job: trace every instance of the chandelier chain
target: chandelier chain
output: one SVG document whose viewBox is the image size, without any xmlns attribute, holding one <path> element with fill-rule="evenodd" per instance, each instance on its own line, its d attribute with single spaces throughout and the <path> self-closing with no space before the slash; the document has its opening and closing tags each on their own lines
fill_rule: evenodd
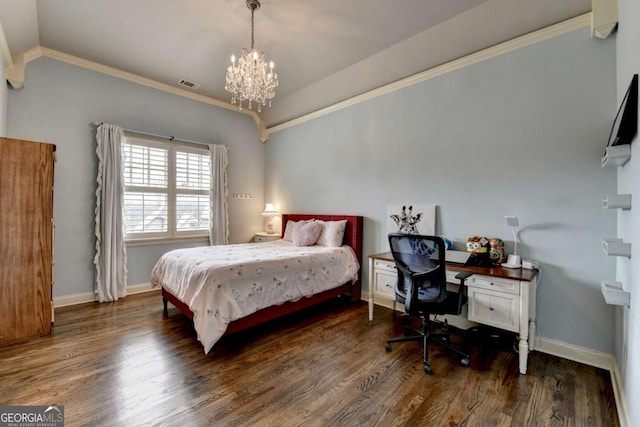
<svg viewBox="0 0 640 427">
<path fill-rule="evenodd" d="M 251 8 L 251 50 L 254 50 L 254 13 L 255 9 L 253 8 Z"/>
</svg>

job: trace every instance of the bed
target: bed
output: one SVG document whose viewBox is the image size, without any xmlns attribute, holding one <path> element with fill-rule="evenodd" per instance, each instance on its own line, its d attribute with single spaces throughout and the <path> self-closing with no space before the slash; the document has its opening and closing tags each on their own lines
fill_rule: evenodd
<svg viewBox="0 0 640 427">
<path fill-rule="evenodd" d="M 335 215 L 282 214 L 283 238 L 286 225 L 291 221 L 296 222 L 314 220 L 329 222 L 346 221 L 342 248 L 326 248 L 319 246 L 295 248 L 293 244 L 284 240 L 262 243 L 216 246 L 175 250 L 163 255 L 152 271 L 151 282 L 154 287 L 161 286 L 165 317 L 168 313 L 168 301 L 193 321 L 197 334 L 207 354 L 221 336 L 242 330 L 320 303 L 342 295 L 348 295 L 354 303 L 361 300 L 361 282 L 363 218 L 359 216 Z M 272 291 L 271 285 L 278 286 L 286 282 L 302 282 L 304 286 L 298 285 L 284 293 Z"/>
</svg>

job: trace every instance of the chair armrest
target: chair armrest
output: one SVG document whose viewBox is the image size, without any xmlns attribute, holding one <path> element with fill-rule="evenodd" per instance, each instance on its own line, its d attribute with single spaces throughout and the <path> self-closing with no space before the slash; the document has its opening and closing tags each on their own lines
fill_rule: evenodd
<svg viewBox="0 0 640 427">
<path fill-rule="evenodd" d="M 464 271 L 466 272 L 461 272 L 456 275 L 455 278 L 459 280 L 460 280 L 460 284 L 463 285 L 466 279 L 472 275 L 473 275 L 473 273 Z"/>
<path fill-rule="evenodd" d="M 466 279 L 472 275 L 474 274 L 470 272 L 460 272 L 454 277 L 460 281 L 460 287 L 458 291 L 458 299 L 457 310 L 458 314 L 461 313 L 464 299 L 464 289 L 463 289 Z"/>
</svg>

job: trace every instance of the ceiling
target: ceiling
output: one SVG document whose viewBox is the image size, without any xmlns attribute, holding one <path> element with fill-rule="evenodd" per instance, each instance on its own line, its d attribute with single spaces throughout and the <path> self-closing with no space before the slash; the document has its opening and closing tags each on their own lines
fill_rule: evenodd
<svg viewBox="0 0 640 427">
<path fill-rule="evenodd" d="M 591 0 L 262 0 L 262 8 L 255 13 L 255 46 L 275 62 L 280 82 L 272 108 L 263 110 L 261 116 L 268 126 L 284 122 L 359 94 L 516 37 L 591 11 Z M 177 81 L 184 79 L 201 84 L 194 92 L 222 101 L 229 101 L 230 97 L 224 89 L 225 73 L 232 53 L 238 55 L 242 47 L 250 47 L 250 11 L 242 0 L 1 0 L 0 5 L 0 20 L 12 56 L 38 46 L 48 48 L 178 87 Z"/>
</svg>

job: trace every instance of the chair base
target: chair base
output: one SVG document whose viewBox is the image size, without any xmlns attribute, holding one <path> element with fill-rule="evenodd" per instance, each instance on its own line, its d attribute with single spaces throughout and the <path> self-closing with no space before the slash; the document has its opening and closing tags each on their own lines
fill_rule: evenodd
<svg viewBox="0 0 640 427">
<path fill-rule="evenodd" d="M 398 342 L 415 341 L 422 341 L 423 345 L 423 357 L 424 371 L 430 375 L 434 372 L 428 359 L 428 343 L 431 342 L 438 344 L 455 353 L 461 357 L 460 362 L 463 367 L 470 367 L 470 356 L 469 351 L 465 351 L 450 344 L 449 333 L 430 334 L 430 327 L 431 323 L 437 323 L 441 325 L 443 330 L 447 331 L 451 329 L 461 335 L 466 335 L 466 331 L 460 329 L 450 325 L 445 321 L 444 323 L 440 322 L 430 321 L 423 318 L 423 332 L 405 325 L 405 335 L 401 337 L 392 338 L 387 341 L 385 348 L 388 353 L 392 350 L 392 343 Z"/>
</svg>

